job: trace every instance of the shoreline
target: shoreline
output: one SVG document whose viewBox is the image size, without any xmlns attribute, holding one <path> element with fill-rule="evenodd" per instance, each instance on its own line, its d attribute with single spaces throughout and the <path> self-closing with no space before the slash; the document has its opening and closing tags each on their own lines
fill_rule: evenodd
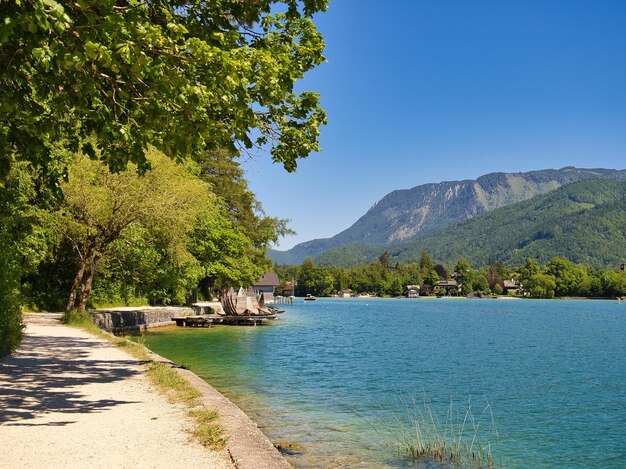
<svg viewBox="0 0 626 469">
<path fill-rule="evenodd" d="M 81 328 L 70 327 L 59 323 L 60 313 L 24 313 L 26 328 L 23 342 L 15 353 L 0 360 L 0 379 L 6 388 L 6 399 L 0 419 L 0 436 L 13 448 L 10 455 L 17 467 L 34 467 L 49 459 L 64 463 L 63 467 L 80 467 L 87 451 L 93 467 L 106 467 L 113 461 L 125 467 L 195 467 L 202 466 L 244 469 L 287 469 L 292 467 L 247 414 L 203 379 L 143 346 L 150 361 L 168 366 L 200 393 L 199 402 L 208 410 L 218 412 L 217 422 L 227 439 L 224 449 L 215 451 L 191 442 L 190 421 L 181 410 L 180 404 L 172 403 L 148 377 L 145 359 L 139 359 L 120 346 Z M 17 444 L 25 439 L 27 444 Z"/>
<path fill-rule="evenodd" d="M 198 399 L 209 409 L 215 409 L 218 413 L 218 423 L 223 426 L 227 437 L 226 448 L 237 469 L 282 469 L 288 469 L 292 467 L 275 447 L 266 435 L 262 433 L 258 426 L 248 415 L 229 399 L 207 382 L 191 371 L 183 368 L 172 361 L 156 353 L 144 346 L 152 360 L 172 367 L 177 374 L 185 379 L 203 395 Z"/>
<path fill-rule="evenodd" d="M 318 296 L 317 299 L 332 300 L 409 300 L 413 301 L 422 300 L 440 300 L 444 299 L 467 300 L 523 300 L 527 301 L 548 300 L 553 300 L 557 301 L 562 300 L 570 300 L 581 301 L 585 300 L 594 301 L 616 301 L 617 297 L 581 297 L 577 296 L 557 297 L 548 298 L 526 297 L 504 295 L 488 297 L 469 297 L 460 295 L 456 296 L 443 296 L 439 297 L 431 295 L 414 298 L 386 296 L 380 297 L 376 296 L 366 297 L 357 297 L 343 298 L 332 296 Z M 301 299 L 304 297 L 298 297 L 295 299 Z M 626 301 L 626 298 L 622 298 L 622 301 Z"/>
<path fill-rule="evenodd" d="M 258 426 L 245 412 L 206 381 L 191 371 L 182 367 L 171 360 L 156 353 L 144 345 L 141 345 L 147 352 L 151 360 L 168 366 L 202 394 L 198 401 L 208 409 L 215 410 L 218 414 L 217 423 L 223 427 L 227 441 L 225 447 L 236 469 L 291 469 L 293 468 L 276 448 L 266 435 L 262 433 Z M 145 328 L 154 329 L 173 326 L 170 323 L 160 325 L 153 325 Z M 127 307 L 127 312 L 139 308 Z M 143 307 L 142 310 L 149 310 L 153 307 Z M 121 308 L 112 308 L 108 310 L 121 310 Z"/>
</svg>

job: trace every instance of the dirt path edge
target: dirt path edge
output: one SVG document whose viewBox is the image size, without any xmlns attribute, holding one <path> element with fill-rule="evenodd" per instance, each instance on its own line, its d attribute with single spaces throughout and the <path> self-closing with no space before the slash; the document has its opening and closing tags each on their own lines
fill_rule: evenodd
<svg viewBox="0 0 626 469">
<path fill-rule="evenodd" d="M 227 398 L 200 377 L 188 370 L 181 368 L 170 360 L 155 353 L 148 349 L 150 358 L 156 362 L 167 364 L 173 368 L 179 375 L 185 379 L 203 395 L 198 400 L 209 409 L 216 409 L 219 415 L 218 423 L 223 428 L 228 439 L 227 444 L 227 449 L 234 464 L 237 469 L 292 469 L 292 467 L 252 420 L 238 407 Z"/>
</svg>

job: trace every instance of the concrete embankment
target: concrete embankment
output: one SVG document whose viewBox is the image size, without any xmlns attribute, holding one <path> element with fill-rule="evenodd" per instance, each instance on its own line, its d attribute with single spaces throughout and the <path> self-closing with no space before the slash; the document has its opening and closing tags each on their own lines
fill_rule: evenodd
<svg viewBox="0 0 626 469">
<path fill-rule="evenodd" d="M 287 468 L 291 467 L 250 419 L 224 396 L 187 370 L 176 370 L 203 393 L 202 402 L 207 408 L 217 410 L 220 423 L 229 439 L 225 450 L 211 451 L 191 441 L 187 430 L 191 424 L 183 408 L 170 403 L 155 388 L 146 375 L 143 363 L 105 341 L 83 331 L 60 324 L 57 316 L 46 314 L 28 314 L 24 342 L 15 354 L 0 360 L 0 439 L 3 448 L 0 454 L 0 467 L 107 468 L 111 467 L 144 468 L 186 468 L 209 467 L 217 469 Z M 156 360 L 167 361 L 155 355 Z"/>
<path fill-rule="evenodd" d="M 229 453 L 237 469 L 288 469 L 292 467 L 283 457 L 266 436 L 260 431 L 258 427 L 244 412 L 218 391 L 192 372 L 178 367 L 171 361 L 150 351 L 151 358 L 155 361 L 167 363 L 174 367 L 177 373 L 189 381 L 191 385 L 202 393 L 200 401 L 207 409 L 217 409 L 219 413 L 219 424 L 224 428 L 228 441 L 227 445 Z"/>
</svg>

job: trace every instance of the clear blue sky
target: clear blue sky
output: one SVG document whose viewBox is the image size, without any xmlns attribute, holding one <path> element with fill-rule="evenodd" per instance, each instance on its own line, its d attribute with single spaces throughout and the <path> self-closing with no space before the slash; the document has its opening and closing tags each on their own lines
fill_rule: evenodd
<svg viewBox="0 0 626 469">
<path fill-rule="evenodd" d="M 279 249 L 287 249 L 302 241 L 333 235 L 350 226 L 378 200 L 391 191 L 444 180 L 472 179 L 490 172 L 512 172 L 569 166 L 626 169 L 626 0 L 427 1 L 333 0 L 328 11 L 315 17 L 319 29 L 325 37 L 327 62 L 308 75 L 300 88 L 319 92 L 330 121 L 322 130 L 322 151 L 300 162 L 296 174 L 288 174 L 263 154 L 244 163 L 251 187 L 269 215 L 291 219 L 291 227 L 299 233 L 282 240 Z"/>
</svg>

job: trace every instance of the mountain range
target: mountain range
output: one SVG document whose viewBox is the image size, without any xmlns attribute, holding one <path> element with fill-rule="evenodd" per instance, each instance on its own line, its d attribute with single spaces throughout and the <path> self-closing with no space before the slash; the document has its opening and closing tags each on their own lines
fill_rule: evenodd
<svg viewBox="0 0 626 469">
<path fill-rule="evenodd" d="M 552 257 L 561 256 L 575 262 L 599 268 L 615 268 L 626 261 L 626 182 L 593 179 L 575 182 L 545 194 L 497 209 L 413 241 L 389 246 L 353 244 L 325 251 L 316 260 L 319 264 L 352 267 L 373 261 L 385 251 L 389 252 L 391 261 L 405 263 L 417 261 L 424 250 L 438 261 L 451 266 L 463 257 L 476 267 L 483 266 L 499 261 L 509 265 L 521 265 L 530 257 L 545 265 Z"/>
<path fill-rule="evenodd" d="M 600 169 L 583 169 L 572 167 L 566 167 L 558 170 L 551 169 L 521 173 L 493 173 L 482 176 L 475 180 L 445 181 L 440 183 L 419 185 L 410 189 L 393 191 L 376 203 L 349 228 L 330 238 L 312 240 L 299 244 L 287 251 L 270 250 L 267 255 L 279 264 L 299 264 L 307 257 L 318 258 L 321 263 L 345 264 L 364 263 L 383 250 L 395 251 L 402 260 L 411 256 L 399 254 L 409 252 L 417 245 L 434 250 L 434 239 L 444 239 L 443 234 L 450 228 L 497 210 L 550 193 L 562 187 L 580 181 L 604 179 L 626 182 L 626 170 Z M 515 212 L 507 212 L 493 219 L 510 229 Z M 472 257 L 465 253 L 467 246 L 459 251 L 461 257 Z M 594 187 L 594 191 L 603 191 L 602 186 Z M 530 240 L 523 240 L 519 243 L 531 244 Z M 485 255 L 495 257 L 495 251 Z M 443 261 L 448 256 L 435 257 Z M 428 239 L 428 243 L 418 242 Z M 345 248 L 342 253 L 338 248 Z M 433 237 L 436 232 L 439 236 Z M 332 257 L 335 261 L 329 262 Z"/>
</svg>

